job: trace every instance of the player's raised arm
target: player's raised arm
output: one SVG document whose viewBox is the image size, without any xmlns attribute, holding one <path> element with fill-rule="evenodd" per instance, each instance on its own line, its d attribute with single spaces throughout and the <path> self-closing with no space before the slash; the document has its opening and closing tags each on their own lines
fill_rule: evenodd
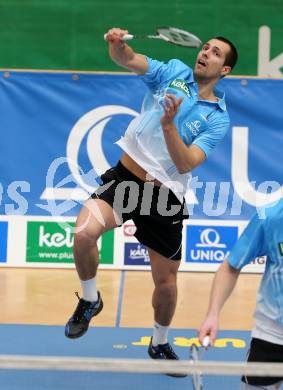
<svg viewBox="0 0 283 390">
<path fill-rule="evenodd" d="M 231 294 L 236 284 L 240 271 L 231 267 L 226 259 L 222 264 L 219 269 L 215 275 L 213 282 L 212 288 L 210 294 L 210 300 L 208 309 L 206 317 L 203 322 L 199 330 L 199 339 L 202 345 L 205 336 L 209 336 L 212 344 L 214 343 L 218 329 L 219 318 L 220 312 L 224 304 Z"/>
<path fill-rule="evenodd" d="M 122 39 L 124 35 L 128 34 L 128 31 L 117 28 L 112 28 L 105 34 L 105 38 L 109 45 L 109 54 L 112 60 L 119 65 L 125 68 L 138 74 L 145 74 L 148 68 L 148 64 L 145 56 L 141 54 L 135 53 L 131 47 L 125 43 Z"/>
</svg>

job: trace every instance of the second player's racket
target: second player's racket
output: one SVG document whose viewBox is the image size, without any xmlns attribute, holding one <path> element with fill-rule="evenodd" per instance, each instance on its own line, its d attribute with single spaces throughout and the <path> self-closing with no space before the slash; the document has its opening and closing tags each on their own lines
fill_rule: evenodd
<svg viewBox="0 0 283 390">
<path fill-rule="evenodd" d="M 210 344 L 210 341 L 209 336 L 205 336 L 201 347 L 199 347 L 195 344 L 193 344 L 190 348 L 190 359 L 194 362 L 196 363 L 200 361 L 203 353 L 205 349 L 207 349 Z M 200 371 L 199 373 L 193 374 L 192 377 L 193 389 L 196 390 L 203 390 L 203 381 L 202 374 Z"/>
</svg>

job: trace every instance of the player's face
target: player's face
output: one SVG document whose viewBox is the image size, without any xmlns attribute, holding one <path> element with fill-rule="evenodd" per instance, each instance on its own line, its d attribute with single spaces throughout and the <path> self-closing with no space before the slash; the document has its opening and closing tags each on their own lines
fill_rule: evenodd
<svg viewBox="0 0 283 390">
<path fill-rule="evenodd" d="M 208 80 L 213 79 L 218 79 L 222 76 L 226 75 L 231 71 L 231 67 L 227 66 L 224 66 L 226 56 L 230 50 L 230 46 L 226 43 L 216 39 L 212 39 L 203 45 L 203 46 L 197 57 L 195 66 L 194 71 L 195 76 L 199 79 L 204 79 Z"/>
</svg>

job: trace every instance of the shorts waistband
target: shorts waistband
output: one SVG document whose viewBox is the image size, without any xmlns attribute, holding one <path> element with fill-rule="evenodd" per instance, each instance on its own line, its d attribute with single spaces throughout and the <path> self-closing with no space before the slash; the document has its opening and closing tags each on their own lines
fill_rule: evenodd
<svg viewBox="0 0 283 390">
<path fill-rule="evenodd" d="M 135 175 L 131 172 L 119 161 L 116 166 L 115 169 L 118 175 L 122 180 L 131 181 L 135 181 L 138 185 L 142 185 L 142 186 L 146 183 L 150 183 L 144 181 Z M 183 203 L 180 202 L 174 193 L 170 188 L 169 191 L 169 201 L 173 201 L 184 205 L 184 201 Z M 158 186 L 154 185 L 154 188 L 153 193 L 157 195 L 158 196 L 160 190 L 160 186 Z"/>
<path fill-rule="evenodd" d="M 144 181 L 135 175 L 130 171 L 119 161 L 116 166 L 115 168 L 118 175 L 120 175 L 123 180 L 132 180 L 136 182 L 141 185 L 145 183 L 145 181 Z"/>
</svg>

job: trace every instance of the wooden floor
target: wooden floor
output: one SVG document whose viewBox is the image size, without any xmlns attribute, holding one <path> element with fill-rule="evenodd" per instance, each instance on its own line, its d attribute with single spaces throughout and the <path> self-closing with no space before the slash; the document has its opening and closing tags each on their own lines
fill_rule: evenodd
<svg viewBox="0 0 283 390">
<path fill-rule="evenodd" d="M 0 296 L 1 306 L 0 323 L 13 324 L 36 324 L 63 325 L 72 313 L 77 303 L 77 299 L 73 292 L 81 290 L 75 270 L 47 269 L 30 269 L 0 268 Z M 179 293 L 177 310 L 172 324 L 173 328 L 198 328 L 206 311 L 209 291 L 214 273 L 196 273 L 180 272 L 178 276 Z M 150 271 L 126 271 L 125 275 L 123 297 L 122 301 L 120 327 L 152 327 L 152 317 L 151 298 L 153 287 Z M 255 299 L 261 275 L 249 274 L 242 274 L 233 295 L 224 308 L 221 318 L 221 329 L 247 330 L 251 329 L 253 322 L 252 316 L 255 305 Z M 93 325 L 112 327 L 116 325 L 118 299 L 121 281 L 121 271 L 100 270 L 97 279 L 97 285 L 102 294 L 104 302 L 104 308 L 100 315 L 94 319 Z"/>
</svg>

